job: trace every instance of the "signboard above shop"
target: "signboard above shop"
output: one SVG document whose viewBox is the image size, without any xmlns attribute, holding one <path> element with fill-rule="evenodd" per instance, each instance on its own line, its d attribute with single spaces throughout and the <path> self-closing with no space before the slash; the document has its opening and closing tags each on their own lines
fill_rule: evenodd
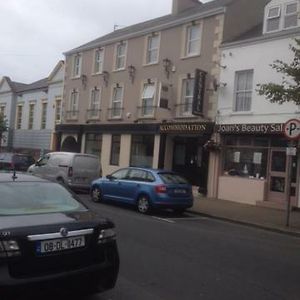
<svg viewBox="0 0 300 300">
<path fill-rule="evenodd" d="M 171 133 L 198 134 L 212 134 L 214 127 L 214 123 L 210 122 L 204 123 L 198 123 L 194 122 L 196 123 L 164 123 L 160 125 L 160 132 L 163 133 Z"/>
<path fill-rule="evenodd" d="M 221 134 L 258 134 L 262 135 L 273 134 L 282 134 L 283 130 L 284 124 L 278 123 L 269 123 L 267 124 L 232 124 L 220 125 L 216 125 L 216 131 Z"/>
</svg>

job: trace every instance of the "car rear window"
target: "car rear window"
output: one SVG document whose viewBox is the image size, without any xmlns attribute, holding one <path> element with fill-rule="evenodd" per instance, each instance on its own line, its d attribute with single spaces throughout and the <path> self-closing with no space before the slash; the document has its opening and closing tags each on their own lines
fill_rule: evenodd
<svg viewBox="0 0 300 300">
<path fill-rule="evenodd" d="M 88 169 L 97 170 L 99 169 L 99 165 L 100 163 L 98 158 L 91 157 L 85 156 L 76 156 L 74 162 L 74 168 L 83 169 Z"/>
<path fill-rule="evenodd" d="M 77 201 L 71 193 L 59 184 L 50 182 L 6 182 L 4 183 L 0 183 L 0 215 L 4 216 L 13 215 L 23 215 L 47 213 L 65 212 L 87 210 L 81 203 Z"/>
<path fill-rule="evenodd" d="M 171 173 L 160 173 L 158 174 L 162 181 L 166 184 L 188 184 L 188 181 L 184 178 L 181 176 L 177 174 Z"/>
</svg>

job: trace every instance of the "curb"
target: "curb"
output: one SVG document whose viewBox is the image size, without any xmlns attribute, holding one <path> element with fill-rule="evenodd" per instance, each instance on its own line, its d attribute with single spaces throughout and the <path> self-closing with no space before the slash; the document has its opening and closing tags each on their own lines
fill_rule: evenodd
<svg viewBox="0 0 300 300">
<path fill-rule="evenodd" d="M 215 215 L 192 210 L 188 209 L 187 211 L 194 214 L 199 215 L 213 219 L 224 221 L 240 225 L 256 228 L 261 229 L 267 231 L 283 234 L 292 236 L 296 237 L 300 237 L 300 232 L 298 231 L 292 231 L 282 228 L 271 227 L 269 226 L 257 223 L 250 222 L 244 221 L 239 220 L 226 217 L 223 217 Z"/>
</svg>

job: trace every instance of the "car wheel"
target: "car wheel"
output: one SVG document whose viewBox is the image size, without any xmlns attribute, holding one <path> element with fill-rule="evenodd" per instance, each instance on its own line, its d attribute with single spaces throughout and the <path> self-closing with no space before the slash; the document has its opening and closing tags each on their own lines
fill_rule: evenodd
<svg viewBox="0 0 300 300">
<path fill-rule="evenodd" d="M 64 185 L 64 181 L 63 178 L 57 178 L 57 180 L 56 180 L 59 184 Z"/>
<path fill-rule="evenodd" d="M 137 201 L 137 208 L 138 212 L 143 213 L 141 214 L 146 214 L 150 212 L 151 208 L 150 202 L 148 197 L 146 195 L 143 195 L 139 196 L 139 197 Z"/>
<path fill-rule="evenodd" d="M 92 189 L 91 194 L 91 198 L 93 202 L 102 202 L 102 193 L 100 189 L 101 188 L 95 187 L 93 188 Z"/>
</svg>

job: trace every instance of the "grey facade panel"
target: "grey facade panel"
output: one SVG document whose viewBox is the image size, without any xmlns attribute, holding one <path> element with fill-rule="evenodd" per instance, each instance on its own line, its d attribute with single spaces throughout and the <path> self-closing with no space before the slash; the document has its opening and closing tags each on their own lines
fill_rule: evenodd
<svg viewBox="0 0 300 300">
<path fill-rule="evenodd" d="M 47 150 L 51 149 L 50 148 L 51 136 L 52 131 L 50 130 L 15 130 L 14 133 L 13 147 L 16 148 L 42 149 Z"/>
</svg>

